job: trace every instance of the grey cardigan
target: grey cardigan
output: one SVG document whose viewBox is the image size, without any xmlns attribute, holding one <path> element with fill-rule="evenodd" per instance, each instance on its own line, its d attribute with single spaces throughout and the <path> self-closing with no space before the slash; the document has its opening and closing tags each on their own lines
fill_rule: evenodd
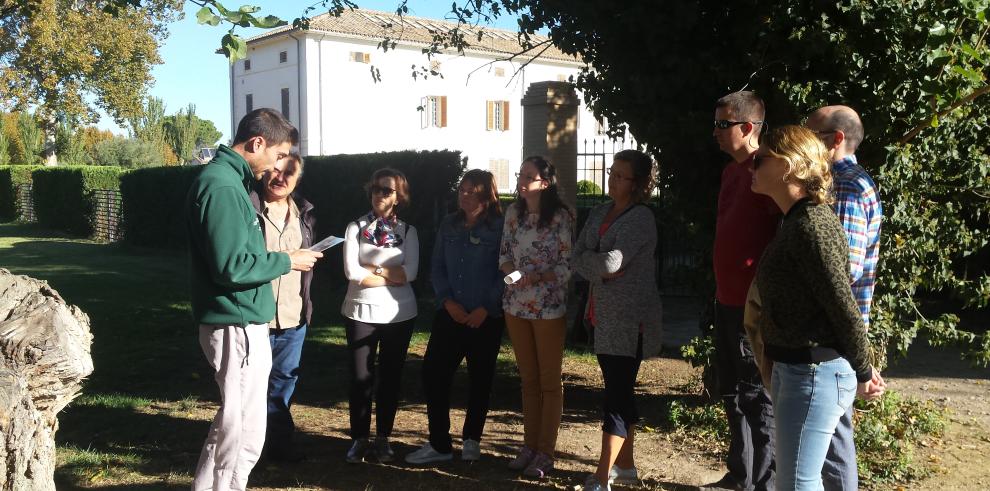
<svg viewBox="0 0 990 491">
<path fill-rule="evenodd" d="M 594 337 L 596 354 L 635 356 L 641 325 L 643 334 L 643 357 L 658 356 L 661 347 L 662 325 L 662 304 L 656 280 L 656 262 L 654 253 L 657 242 L 657 232 L 653 213 L 645 206 L 635 206 L 615 220 L 602 238 L 598 233 L 612 202 L 593 208 L 576 242 L 573 255 L 573 269 L 592 284 L 589 299 L 593 297 L 596 324 Z M 612 273 L 623 271 L 623 276 L 603 281 L 602 274 Z"/>
</svg>

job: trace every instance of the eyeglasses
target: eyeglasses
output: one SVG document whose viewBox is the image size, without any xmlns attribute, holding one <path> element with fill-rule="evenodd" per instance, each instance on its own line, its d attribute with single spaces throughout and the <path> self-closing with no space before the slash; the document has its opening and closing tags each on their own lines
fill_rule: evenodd
<svg viewBox="0 0 990 491">
<path fill-rule="evenodd" d="M 396 193 L 396 190 L 388 187 L 382 186 L 376 184 L 371 186 L 370 190 L 371 190 L 372 194 L 380 195 L 384 197 L 388 197 Z"/>
<path fill-rule="evenodd" d="M 607 175 L 610 177 L 617 179 L 633 181 L 635 180 L 635 178 L 627 177 L 622 176 L 617 174 L 613 174 L 611 168 L 610 168 L 606 170 Z"/>
<path fill-rule="evenodd" d="M 515 177 L 520 181 L 533 182 L 541 181 L 545 180 L 541 178 L 536 178 L 523 174 L 517 172 L 516 174 L 515 172 Z"/>
<path fill-rule="evenodd" d="M 754 125 L 758 125 L 763 123 L 763 121 L 742 121 L 720 120 L 714 120 L 714 127 L 720 129 L 727 129 L 733 126 L 749 123 Z"/>
</svg>

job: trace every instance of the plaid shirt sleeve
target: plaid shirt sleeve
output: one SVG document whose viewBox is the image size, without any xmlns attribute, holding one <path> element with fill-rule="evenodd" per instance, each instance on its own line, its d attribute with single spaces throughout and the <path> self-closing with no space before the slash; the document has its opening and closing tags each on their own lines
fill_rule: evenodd
<svg viewBox="0 0 990 491">
<path fill-rule="evenodd" d="M 834 209 L 846 232 L 849 243 L 849 258 L 851 282 L 856 282 L 862 277 L 866 260 L 868 233 L 868 218 L 865 204 L 862 197 L 862 191 L 846 183 L 838 183 L 835 189 L 836 193 L 836 199 Z"/>
</svg>

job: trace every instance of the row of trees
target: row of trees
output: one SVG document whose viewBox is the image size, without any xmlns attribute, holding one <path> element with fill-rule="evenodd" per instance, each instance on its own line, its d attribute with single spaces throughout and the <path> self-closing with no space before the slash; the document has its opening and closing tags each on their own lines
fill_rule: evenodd
<svg viewBox="0 0 990 491">
<path fill-rule="evenodd" d="M 92 126 L 75 126 L 65 118 L 55 124 L 53 141 L 50 145 L 44 135 L 43 124 L 34 112 L 0 113 L 0 164 L 41 164 L 45 150 L 54 152 L 59 163 L 79 165 L 115 165 L 129 168 L 178 164 L 194 160 L 197 149 L 204 146 L 214 146 L 222 135 L 211 121 L 197 118 L 194 104 L 166 116 L 164 105 L 160 99 L 148 98 L 142 116 L 128 121 L 131 128 L 129 137 L 121 137 Z"/>
</svg>

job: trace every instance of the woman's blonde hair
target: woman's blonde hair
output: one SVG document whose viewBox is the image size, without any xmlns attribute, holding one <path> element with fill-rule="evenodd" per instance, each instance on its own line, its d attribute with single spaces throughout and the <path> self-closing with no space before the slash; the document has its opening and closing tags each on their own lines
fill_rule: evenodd
<svg viewBox="0 0 990 491">
<path fill-rule="evenodd" d="M 784 179 L 799 185 L 816 204 L 831 204 L 834 200 L 832 193 L 832 180 L 830 158 L 826 148 L 813 131 L 800 126 L 788 125 L 773 129 L 766 134 L 761 144 L 767 151 L 768 156 L 781 159 L 787 162 L 789 169 Z"/>
</svg>

